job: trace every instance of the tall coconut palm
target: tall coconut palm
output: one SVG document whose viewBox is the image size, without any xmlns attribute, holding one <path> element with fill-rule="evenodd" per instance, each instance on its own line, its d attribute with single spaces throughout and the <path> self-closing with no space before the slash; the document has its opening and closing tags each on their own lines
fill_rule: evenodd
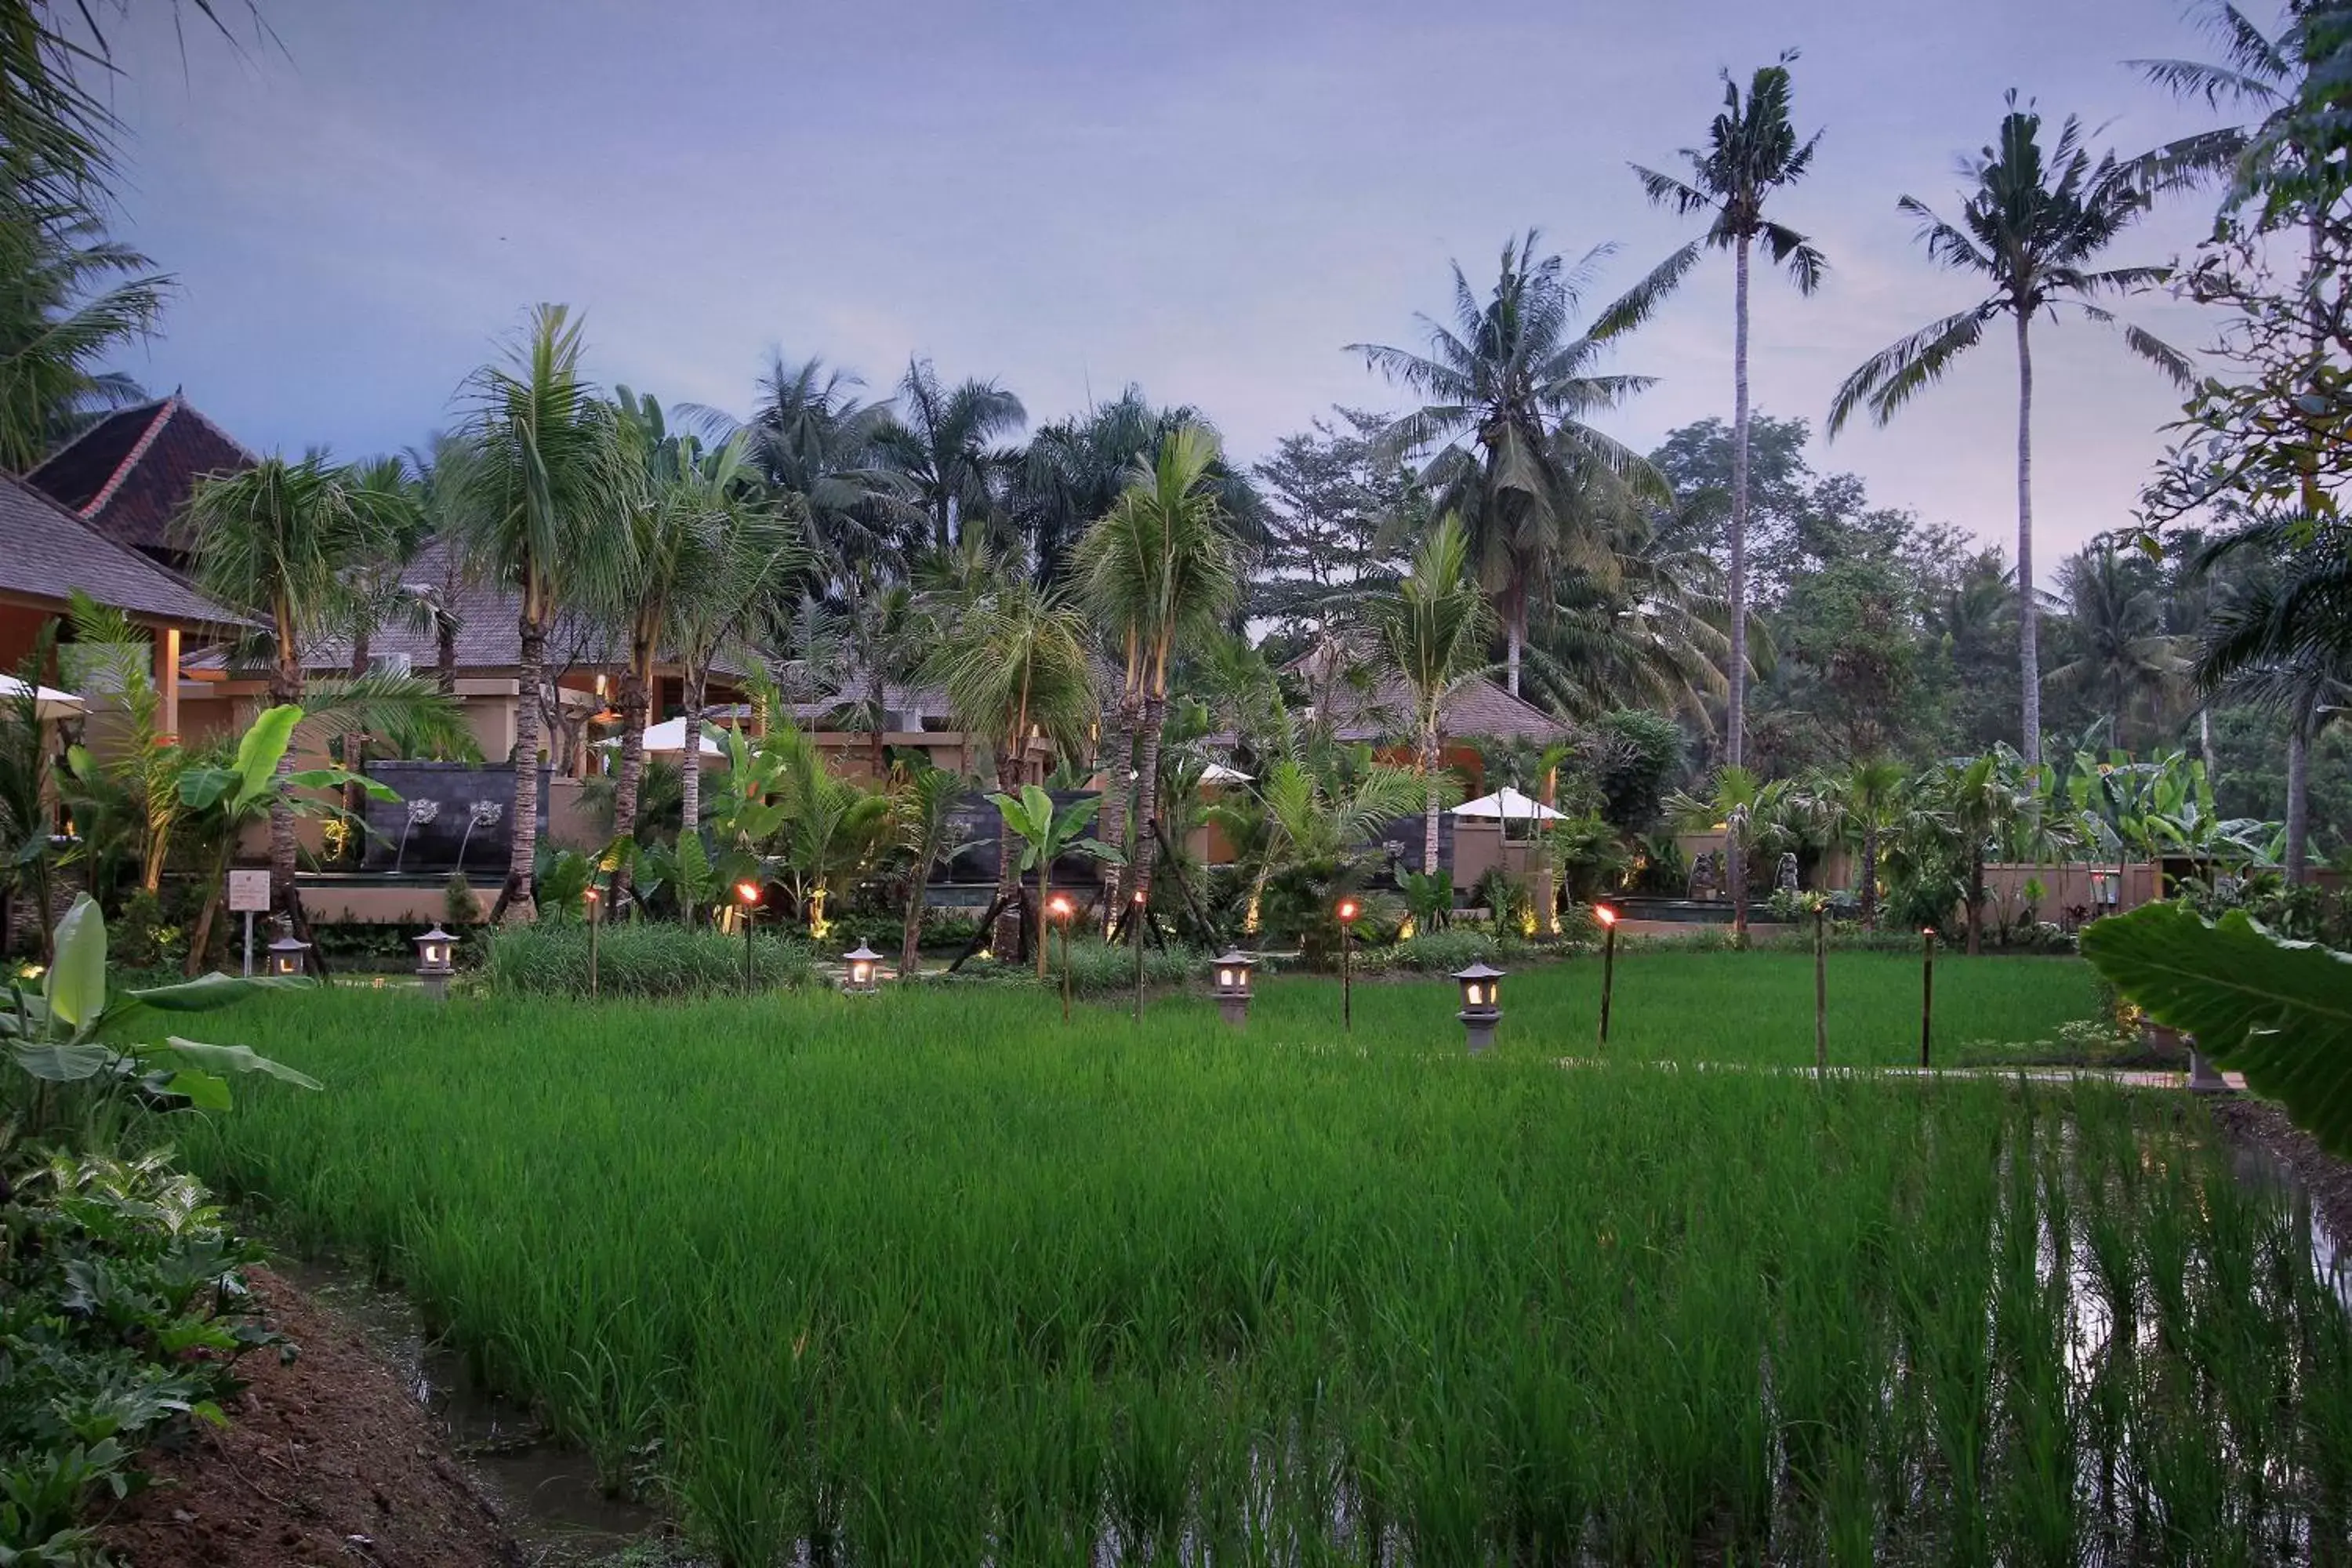
<svg viewBox="0 0 2352 1568">
<path fill-rule="evenodd" d="M 1382 439 L 1386 452 L 1428 454 L 1423 475 L 1438 513 L 1451 511 L 1462 520 L 1481 584 L 1497 605 L 1507 631 L 1507 684 L 1519 695 L 1521 659 L 1531 616 L 1550 601 L 1559 576 L 1570 569 L 1609 578 L 1615 566 L 1597 527 L 1591 475 L 1595 468 L 1631 481 L 1646 499 L 1666 500 L 1666 483 L 1643 458 L 1583 422 L 1651 384 L 1652 377 L 1596 374 L 1595 365 L 1612 344 L 1647 319 L 1691 266 L 1696 252 L 1677 253 L 1602 311 L 1580 336 L 1570 337 L 1575 312 L 1613 246 L 1597 246 L 1570 268 L 1559 256 L 1538 257 L 1533 230 L 1506 244 L 1496 287 L 1483 303 L 1455 263 L 1452 321 L 1418 318 L 1428 337 L 1426 353 L 1366 342 L 1349 345 L 1371 367 L 1428 401 L 1391 424 Z"/>
<path fill-rule="evenodd" d="M 1411 692 L 1418 767 L 1425 786 L 1422 873 L 1432 876 L 1438 870 L 1441 814 L 1440 728 L 1445 700 L 1465 681 L 1486 668 L 1492 622 L 1486 598 L 1468 572 L 1468 542 L 1458 519 L 1449 515 L 1423 541 L 1409 571 L 1391 594 L 1376 596 L 1370 608 L 1385 654 Z"/>
<path fill-rule="evenodd" d="M 1132 871 L 1131 894 L 1148 902 L 1154 866 L 1159 800 L 1159 758 L 1171 664 L 1179 647 L 1214 631 L 1236 598 L 1240 579 L 1239 560 L 1210 470 L 1219 453 L 1215 437 L 1203 426 L 1185 425 L 1168 434 L 1152 460 L 1134 463 L 1124 493 L 1080 540 L 1074 560 L 1082 596 L 1099 630 L 1118 650 L 1123 674 L 1123 704 L 1134 714 L 1135 771 L 1139 777 L 1132 848 L 1124 851 Z"/>
<path fill-rule="evenodd" d="M 1919 237 L 1932 258 L 1948 268 L 1977 274 L 1992 289 L 1979 303 L 1934 321 L 1876 353 L 1849 376 L 1833 397 L 1828 423 L 1832 437 L 1861 409 L 1880 426 L 1982 340 L 1986 325 L 2005 315 L 2011 319 L 2017 349 L 2018 638 L 2021 689 L 2022 754 L 2030 766 L 2041 759 L 2041 689 L 2037 606 L 2033 590 L 2032 472 L 2033 384 L 2030 329 L 2036 316 L 2071 308 L 2096 325 L 2119 326 L 2125 346 L 2185 388 L 2194 384 L 2193 367 L 2182 353 L 2137 326 L 2122 323 L 2095 299 L 2152 288 L 2168 275 L 2159 265 L 2095 268 L 2091 264 L 2149 208 L 2150 196 L 2130 165 L 2105 152 L 2094 163 L 2074 117 L 2064 120 L 2056 144 L 2046 152 L 2040 142 L 2042 117 L 2030 106 L 2020 110 L 2013 89 L 1996 142 L 1961 166 L 1973 185 L 1956 226 L 1906 194 L 1897 205 L 1920 222 Z"/>
<path fill-rule="evenodd" d="M 267 634 L 270 664 L 268 696 L 271 706 L 299 706 L 305 698 L 304 655 L 346 621 L 353 571 L 394 553 L 415 515 L 409 499 L 396 484 L 368 485 L 355 470 L 333 464 L 315 448 L 297 462 L 276 454 L 243 472 L 208 477 L 196 484 L 179 525 L 198 580 L 217 600 L 250 613 Z M 278 784 L 269 812 L 272 903 L 307 940 L 309 925 L 296 891 L 295 810 L 287 782 L 294 773 L 293 747 L 278 762 Z"/>
<path fill-rule="evenodd" d="M 616 413 L 581 372 L 582 325 L 563 305 L 541 304 L 505 363 L 485 365 L 470 377 L 467 437 L 473 448 L 458 517 L 461 543 L 473 574 L 511 590 L 519 597 L 519 680 L 509 870 L 492 911 L 495 920 L 513 908 L 523 920 L 536 919 L 534 883 L 545 651 L 550 629 L 588 563 L 611 561 L 630 547 L 624 526 L 628 477 L 622 460 Z"/>
<path fill-rule="evenodd" d="M 1018 433 L 1026 423 L 1026 411 L 1017 396 L 990 381 L 969 379 L 951 388 L 942 384 L 929 361 L 912 360 L 898 389 L 891 423 L 880 432 L 880 444 L 915 489 L 918 501 L 929 519 L 932 548 L 944 552 L 960 542 L 972 519 L 986 521 L 998 504 L 997 481 L 1017 461 L 1017 453 L 992 445 Z"/>
<path fill-rule="evenodd" d="M 1709 232 L 1685 250 L 1692 259 L 1702 247 L 1731 250 L 1735 259 L 1734 441 L 1728 539 L 1728 655 L 1725 668 L 1728 693 L 1723 757 L 1732 766 L 1743 764 L 1748 664 L 1747 556 L 1750 419 L 1748 362 L 1751 253 L 1759 239 L 1775 264 L 1785 267 L 1801 294 L 1811 295 L 1818 286 L 1825 263 L 1807 237 L 1765 217 L 1766 202 L 1775 192 L 1800 180 L 1810 166 L 1821 132 L 1801 141 L 1790 119 L 1790 52 L 1754 72 L 1745 103 L 1737 82 L 1725 71 L 1724 110 L 1713 121 L 1705 147 L 1682 150 L 1693 174 L 1691 183 L 1634 165 L 1651 203 L 1674 207 L 1680 215 L 1710 214 Z M 1735 843 L 1727 858 L 1727 874 L 1737 883 L 1745 878 L 1740 849 Z"/>
<path fill-rule="evenodd" d="M 991 739 L 999 789 L 1017 794 L 1029 741 L 1040 733 L 1067 752 L 1080 749 L 1097 713 L 1087 623 L 1082 612 L 1055 590 L 1039 588 L 1024 576 L 1010 574 L 965 604 L 943 631 L 924 679 L 942 689 L 961 727 Z M 1003 906 L 1016 896 L 1020 858 L 1008 829 L 1000 829 L 998 900 Z M 1000 943 L 1000 951 L 1009 951 L 1017 934 Z"/>
</svg>

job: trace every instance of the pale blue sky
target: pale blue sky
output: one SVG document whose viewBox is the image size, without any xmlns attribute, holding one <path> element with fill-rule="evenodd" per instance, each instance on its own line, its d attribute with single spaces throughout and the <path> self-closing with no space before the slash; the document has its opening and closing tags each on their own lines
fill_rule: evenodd
<svg viewBox="0 0 2352 1568">
<path fill-rule="evenodd" d="M 1717 67 L 1745 72 L 1794 44 L 1800 123 L 1828 128 L 1813 175 L 1777 212 L 1817 237 L 1833 269 L 1811 301 L 1773 280 L 1759 287 L 1752 378 L 1760 408 L 1819 422 L 1837 380 L 1894 336 L 1969 300 L 1969 282 L 1929 267 L 1893 202 L 1904 191 L 1956 209 L 1955 156 L 1989 140 L 2011 85 L 2132 151 L 2206 122 L 2138 83 L 2121 58 L 2197 48 L 2168 0 L 1981 0 L 1978 5 L 1664 0 L 1643 5 L 1318 4 L 825 5 L 598 0 L 264 0 L 284 53 L 191 37 L 186 71 L 163 18 L 120 24 L 131 176 L 126 232 L 183 280 L 163 339 L 130 368 L 159 389 L 177 384 L 249 445 L 363 455 L 414 441 L 451 417 L 452 393 L 534 300 L 565 300 L 586 312 L 595 374 L 663 397 L 740 407 L 772 348 L 852 365 L 883 392 L 912 352 L 1010 385 L 1042 420 L 1139 381 L 1154 400 L 1199 404 L 1246 460 L 1336 401 L 1391 407 L 1397 398 L 1340 345 L 1412 340 L 1413 311 L 1444 307 L 1449 257 L 1485 279 L 1507 233 L 1535 224 L 1562 250 L 1622 242 L 1608 284 L 1625 284 L 1689 231 L 1643 203 L 1626 162 L 1663 164 L 1701 134 L 1718 100 Z M 2178 400 L 2105 333 L 2070 322 L 2038 334 L 2037 504 L 2042 560 L 2126 517 Z M 2014 536 L 2014 361 L 2005 339 L 1883 431 L 1851 430 L 1817 460 L 1864 474 L 1874 495 L 2005 542 Z M 1663 380 L 1610 426 L 1637 446 L 1730 405 L 1728 267 L 1710 263 L 1620 359 Z M 2197 197 L 2158 215 L 2118 248 L 2116 260 L 2165 260 L 2205 231 L 2210 205 Z M 2157 300 L 2129 313 L 2187 345 L 2207 336 L 2193 311 Z"/>
</svg>

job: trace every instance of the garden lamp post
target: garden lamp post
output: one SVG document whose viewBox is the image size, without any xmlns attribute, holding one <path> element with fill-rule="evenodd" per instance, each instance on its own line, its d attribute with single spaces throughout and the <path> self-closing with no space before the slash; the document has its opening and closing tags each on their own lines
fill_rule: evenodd
<svg viewBox="0 0 2352 1568">
<path fill-rule="evenodd" d="M 418 951 L 418 964 L 415 972 L 425 994 L 436 1000 L 446 998 L 449 978 L 453 972 L 453 939 L 436 924 L 433 928 L 414 939 Z"/>
<path fill-rule="evenodd" d="M 1340 899 L 1334 911 L 1340 927 L 1342 954 L 1343 984 L 1343 1031 L 1352 1033 L 1352 925 L 1361 912 L 1360 903 L 1351 896 Z"/>
<path fill-rule="evenodd" d="M 1498 998 L 1499 982 L 1506 973 L 1475 961 L 1464 970 L 1453 974 L 1461 987 L 1462 1009 L 1456 1016 L 1465 1027 L 1468 1052 L 1479 1055 L 1492 1047 L 1494 1032 L 1501 1016 Z"/>
<path fill-rule="evenodd" d="M 602 899 L 601 890 L 592 882 L 583 891 L 588 932 L 588 969 L 589 991 L 592 1000 L 598 994 L 598 948 L 600 921 L 599 913 Z"/>
<path fill-rule="evenodd" d="M 1132 895 L 1135 920 L 1136 978 L 1134 1021 L 1139 1027 L 1142 1020 L 1145 981 L 1145 944 L 1149 935 L 1148 914 L 1145 908 L 1147 896 L 1143 889 L 1138 888 Z"/>
<path fill-rule="evenodd" d="M 756 881 L 747 879 L 738 883 L 735 889 L 745 934 L 744 987 L 747 994 L 754 989 L 753 915 L 760 899 L 761 889 Z"/>
<path fill-rule="evenodd" d="M 1931 1067 L 1931 1037 L 1934 960 L 1936 942 L 1936 930 L 1932 927 L 1923 928 L 1923 978 L 1920 1047 L 1920 1067 L 1924 1070 Z"/>
<path fill-rule="evenodd" d="M 298 978 L 305 973 L 307 958 L 312 945 L 293 935 L 290 920 L 281 920 L 281 933 L 268 948 L 268 974 L 278 978 Z"/>
<path fill-rule="evenodd" d="M 871 951 L 862 940 L 858 946 L 844 955 L 847 969 L 844 988 L 845 992 L 853 994 L 871 994 L 878 992 L 877 965 L 881 955 Z"/>
<path fill-rule="evenodd" d="M 1599 1044 L 1605 1047 L 1609 1038 L 1613 994 L 1613 965 L 1616 929 L 1619 917 L 1616 910 L 1607 906 L 1595 906 L 1594 913 L 1603 931 L 1603 976 L 1599 1016 Z"/>
<path fill-rule="evenodd" d="M 1071 993 L 1069 929 L 1076 909 L 1073 900 L 1066 893 L 1055 893 L 1048 900 L 1047 916 L 1059 930 L 1061 952 L 1061 981 L 1063 1022 L 1066 1025 L 1070 1020 Z"/>
<path fill-rule="evenodd" d="M 1255 961 L 1236 950 L 1231 950 L 1214 960 L 1214 994 L 1222 1017 L 1230 1025 L 1241 1026 L 1246 1024 L 1252 992 L 1252 974 Z"/>
</svg>

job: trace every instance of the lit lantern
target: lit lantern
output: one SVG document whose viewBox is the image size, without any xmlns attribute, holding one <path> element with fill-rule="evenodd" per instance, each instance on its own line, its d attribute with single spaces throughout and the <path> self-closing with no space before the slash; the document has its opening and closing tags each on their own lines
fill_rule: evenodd
<svg viewBox="0 0 2352 1568">
<path fill-rule="evenodd" d="M 850 994 L 875 994 L 878 989 L 877 964 L 881 955 L 871 951 L 862 941 L 858 947 L 844 954 L 847 969 L 844 990 Z"/>
<path fill-rule="evenodd" d="M 1465 1028 L 1467 1049 L 1473 1054 L 1482 1053 L 1492 1047 L 1494 1031 L 1501 1015 L 1499 1005 L 1499 983 L 1507 973 L 1475 961 L 1470 966 L 1453 974 L 1462 989 L 1462 1008 L 1457 1016 Z"/>
<path fill-rule="evenodd" d="M 414 940 L 418 952 L 418 963 L 415 973 L 425 994 L 437 999 L 446 996 L 449 978 L 454 971 L 454 939 L 437 925 Z"/>
<path fill-rule="evenodd" d="M 1214 984 L 1213 993 L 1222 1016 L 1227 1023 L 1239 1026 L 1246 1023 L 1252 991 L 1252 975 L 1255 961 L 1235 950 L 1230 950 L 1213 961 Z"/>
<path fill-rule="evenodd" d="M 273 977 L 287 978 L 299 977 L 304 974 L 311 944 L 294 937 L 289 924 L 278 938 L 271 942 L 268 951 L 268 973 Z"/>
<path fill-rule="evenodd" d="M 1352 936 L 1354 924 L 1362 912 L 1360 903 L 1353 897 L 1343 897 L 1335 907 L 1335 916 L 1339 927 L 1341 939 L 1343 984 L 1343 1031 L 1352 1032 Z"/>
<path fill-rule="evenodd" d="M 1604 969 L 1599 1018 L 1599 1039 L 1601 1046 L 1607 1046 L 1610 1031 L 1613 989 L 1613 963 L 1618 912 L 1610 907 L 1595 905 L 1594 913 L 1604 932 Z"/>
</svg>

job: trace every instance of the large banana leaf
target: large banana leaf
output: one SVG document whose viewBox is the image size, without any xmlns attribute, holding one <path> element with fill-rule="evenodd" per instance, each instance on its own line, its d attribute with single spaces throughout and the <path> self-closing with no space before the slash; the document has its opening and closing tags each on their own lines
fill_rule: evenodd
<svg viewBox="0 0 2352 1568">
<path fill-rule="evenodd" d="M 2152 904 L 2092 924 L 2082 936 L 2082 952 L 2094 967 L 2158 1023 L 2194 1035 L 2201 1050 L 2221 1065 L 2243 1072 L 2251 1089 L 2279 1102 L 2294 1122 L 2338 1156 L 2352 1155 L 2352 956 L 2314 943 L 2282 941 L 2242 911 L 2229 911 L 2214 925 L 2177 904 Z"/>
<path fill-rule="evenodd" d="M 245 1046 L 227 1046 L 194 1041 L 178 1037 L 168 1037 L 165 1043 L 170 1050 L 203 1067 L 226 1072 L 257 1073 L 316 1091 L 323 1086 L 317 1080 L 288 1066 L 259 1055 Z"/>
<path fill-rule="evenodd" d="M 79 1029 L 94 1021 L 105 1006 L 107 934 L 99 907 L 87 893 L 79 894 L 54 931 L 54 959 L 45 978 L 44 994 L 52 1017 L 70 1029 Z"/>
</svg>

